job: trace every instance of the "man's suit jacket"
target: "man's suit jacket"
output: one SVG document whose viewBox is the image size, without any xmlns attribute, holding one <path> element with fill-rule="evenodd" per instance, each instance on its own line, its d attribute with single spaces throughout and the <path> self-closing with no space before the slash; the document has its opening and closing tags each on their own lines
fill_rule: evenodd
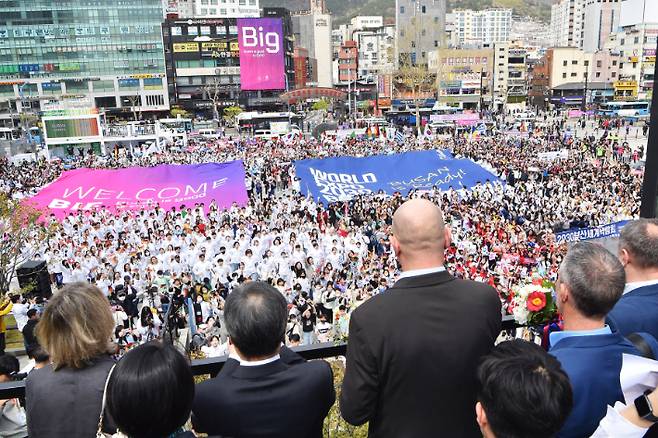
<svg viewBox="0 0 658 438">
<path fill-rule="evenodd" d="M 651 334 L 654 338 L 658 338 L 658 284 L 638 288 L 623 295 L 608 315 L 607 321 L 611 328 L 618 330 L 622 335 L 627 336 L 632 333 L 643 332 Z"/>
<path fill-rule="evenodd" d="M 574 396 L 574 405 L 571 413 L 557 437 L 564 438 L 572 438 L 589 437 L 597 428 L 600 421 L 606 414 L 607 406 L 614 406 L 616 401 L 624 401 L 619 378 L 622 365 L 622 353 L 640 355 L 639 351 L 617 331 L 610 334 L 583 336 L 574 336 L 562 339 L 553 346 L 549 352 L 560 361 L 571 382 Z"/>
<path fill-rule="evenodd" d="M 193 422 L 197 431 L 207 433 L 211 436 L 217 436 L 237 438 L 262 437 L 289 437 L 293 438 L 322 437 L 323 421 L 335 400 L 332 369 L 326 361 L 307 362 L 298 355 L 283 346 L 280 360 L 268 364 L 251 367 L 241 366 L 237 360 L 229 359 L 216 377 L 197 385 L 193 407 Z"/>
<path fill-rule="evenodd" d="M 400 279 L 392 288 L 366 302 L 353 312 L 350 323 L 346 370 L 340 401 L 341 414 L 350 424 L 359 425 L 369 421 L 369 433 L 370 437 L 421 438 L 443 436 L 452 438 L 481 436 L 475 417 L 476 389 L 476 369 L 481 357 L 490 352 L 501 329 L 501 302 L 495 290 L 486 284 L 457 279 L 445 271 L 436 273 Z"/>
</svg>

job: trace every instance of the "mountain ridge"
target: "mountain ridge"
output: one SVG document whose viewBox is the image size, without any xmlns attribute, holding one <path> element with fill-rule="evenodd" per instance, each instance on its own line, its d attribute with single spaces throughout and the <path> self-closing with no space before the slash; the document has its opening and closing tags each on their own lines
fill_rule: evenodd
<svg viewBox="0 0 658 438">
<path fill-rule="evenodd" d="M 447 12 L 458 8 L 479 10 L 490 7 L 511 7 L 516 15 L 528 16 L 544 22 L 550 22 L 550 6 L 555 2 L 552 0 L 447 0 Z M 395 18 L 395 0 L 327 0 L 327 8 L 332 12 L 334 24 L 338 25 L 348 23 L 352 17 L 359 15 L 382 15 L 386 18 Z M 261 0 L 261 7 L 284 7 L 292 11 L 309 10 L 309 0 Z"/>
</svg>

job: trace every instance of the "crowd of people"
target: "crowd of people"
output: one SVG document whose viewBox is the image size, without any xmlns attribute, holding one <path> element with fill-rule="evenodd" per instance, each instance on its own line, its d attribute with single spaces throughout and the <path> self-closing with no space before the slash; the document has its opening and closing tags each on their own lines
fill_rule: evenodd
<svg viewBox="0 0 658 438">
<path fill-rule="evenodd" d="M 620 400 L 616 387 L 601 396 L 596 411 L 586 410 L 568 353 L 557 363 L 528 346 L 497 346 L 488 360 L 495 365 L 477 367 L 478 358 L 491 352 L 512 288 L 535 276 L 565 283 L 565 329 L 585 330 L 568 322 L 588 319 L 596 325 L 608 314 L 620 296 L 599 305 L 594 313 L 580 302 L 583 293 L 563 265 L 577 264 L 555 237 L 558 232 L 608 224 L 638 216 L 641 175 L 635 164 L 644 152 L 630 147 L 617 134 L 624 127 L 599 123 L 594 131 L 580 136 L 561 119 L 509 133 L 513 124 L 501 119 L 486 133 L 473 132 L 446 136 L 361 137 L 263 140 L 236 137 L 192 140 L 188 149 L 78 156 L 63 160 L 22 163 L 0 162 L 0 187 L 13 198 L 28 198 L 72 167 L 111 168 L 244 160 L 248 204 L 224 210 L 215 205 L 196 204 L 167 210 L 158 206 L 137 211 L 81 210 L 60 220 L 50 217 L 49 239 L 27 242 L 24 253 L 46 260 L 55 292 L 48 304 L 14 296 L 9 307 L 23 326 L 27 350 L 36 363 L 28 381 L 27 404 L 29 436 L 85 436 L 89 430 L 119 431 L 130 436 L 191 436 L 181 429 L 192 412 L 195 431 L 230 436 L 281 436 L 276 430 L 297 430 L 286 436 L 316 436 L 335 397 L 330 369 L 306 363 L 285 346 L 350 339 L 341 405 L 342 416 L 352 424 L 370 423 L 371 436 L 399 435 L 424 436 L 437 427 L 470 437 L 478 429 L 486 436 L 517 436 L 503 425 L 538 436 L 582 436 L 593 433 L 605 413 L 605 406 Z M 499 177 L 497 181 L 482 181 L 469 191 L 460 186 L 386 195 L 374 193 L 327 205 L 301 192 L 294 165 L 295 160 L 336 156 L 366 156 L 435 149 L 473 160 Z M 517 373 L 539 369 L 540 381 L 556 392 L 524 400 L 548 411 L 540 428 L 508 418 L 519 413 L 494 406 L 504 398 L 495 370 L 517 353 L 529 360 Z M 157 341 L 189 327 L 192 348 L 208 357 L 231 356 L 219 380 L 195 388 L 188 366 L 179 354 Z M 436 361 L 418 361 L 434 333 L 447 333 L 441 344 L 458 340 L 448 331 L 457 330 L 471 347 L 441 372 L 440 393 L 454 393 L 451 399 L 418 396 L 446 351 L 432 350 Z M 281 387 L 278 423 L 267 417 L 241 418 L 265 402 L 258 396 L 272 384 L 270 373 L 311 387 L 306 399 Z M 434 293 L 443 282 L 458 278 L 464 291 L 479 294 L 478 303 L 461 302 L 466 295 L 457 293 L 449 311 L 447 291 L 435 305 L 430 298 L 411 306 L 414 296 L 396 294 L 395 288 Z M 252 376 L 255 398 L 237 402 L 245 376 Z M 149 394 L 143 388 L 160 386 L 171 381 L 172 390 Z M 434 314 L 451 314 L 439 326 L 428 324 Z M 284 411 L 312 412 L 306 417 L 287 417 Z M 47 394 L 64 387 L 76 390 L 56 397 Z M 432 422 L 417 403 L 431 404 Z M 598 265 L 620 268 L 600 254 Z M 560 400 L 562 405 L 550 412 L 550 397 Z M 467 314 L 478 313 L 479 324 L 469 324 Z M 624 326 L 624 318 L 612 312 L 616 327 Z M 135 378 L 151 367 L 150 381 Z M 629 255 L 626 270 L 641 263 Z M 384 371 L 398 380 L 394 384 L 382 378 Z M 626 352 L 639 354 L 631 344 L 622 345 Z M 148 421 L 138 413 L 149 405 Z M 406 376 L 410 367 L 416 367 L 416 378 Z M 449 283 L 450 295 L 459 290 L 456 283 Z M 586 247 L 581 258 L 598 252 Z M 573 416 L 591 416 L 586 424 Z M 562 151 L 558 157 L 543 153 Z"/>
<path fill-rule="evenodd" d="M 0 167 L 0 185 L 14 197 L 28 197 L 72 167 L 109 168 L 177 163 L 182 164 L 244 160 L 249 205 L 222 210 L 215 205 L 196 204 L 168 211 L 160 208 L 114 213 L 104 210 L 72 214 L 57 224 L 55 232 L 46 242 L 35 241 L 25 249 L 36 258 L 46 258 L 56 286 L 84 280 L 97 285 L 115 306 L 115 338 L 121 346 L 131 346 L 160 336 L 171 296 L 189 296 L 197 344 L 213 355 L 225 352 L 226 332 L 223 326 L 223 303 L 231 290 L 248 279 L 268 281 L 282 292 L 290 305 L 289 335 L 305 343 L 346 337 L 348 315 L 363 302 L 393 284 L 399 273 L 387 236 L 395 209 L 406 199 L 422 196 L 439 204 L 455 232 L 453 244 L 447 250 L 446 265 L 456 276 L 490 283 L 505 300 L 511 288 L 535 272 L 554 281 L 565 248 L 555 242 L 555 233 L 572 228 L 602 225 L 638 215 L 640 175 L 616 153 L 620 145 L 605 128 L 595 137 L 573 138 L 562 119 L 531 130 L 530 136 L 506 135 L 504 120 L 493 136 L 414 137 L 407 135 L 402 142 L 385 136 L 374 138 L 256 140 L 249 138 L 198 139 L 185 151 L 165 151 L 149 154 L 115 154 L 104 157 L 88 155 L 67 160 L 13 165 L 5 160 Z M 447 149 L 458 157 L 470 158 L 498 175 L 503 182 L 485 181 L 469 191 L 456 187 L 450 190 L 402 193 L 389 198 L 378 194 L 356 196 L 353 200 L 326 205 L 301 194 L 294 167 L 294 160 L 333 156 L 365 156 L 424 149 Z M 569 159 L 541 160 L 538 153 L 568 148 Z M 214 336 L 221 346 L 210 348 Z"/>
</svg>

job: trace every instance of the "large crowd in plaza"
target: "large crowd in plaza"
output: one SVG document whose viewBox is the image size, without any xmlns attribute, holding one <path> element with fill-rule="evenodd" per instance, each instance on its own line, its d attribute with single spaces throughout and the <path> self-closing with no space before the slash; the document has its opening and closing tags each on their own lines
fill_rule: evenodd
<svg viewBox="0 0 658 438">
<path fill-rule="evenodd" d="M 193 298 L 195 322 L 209 354 L 218 355 L 226 350 L 209 347 L 214 333 L 222 345 L 227 339 L 221 323 L 223 302 L 230 290 L 249 279 L 268 281 L 283 292 L 291 307 L 289 335 L 297 334 L 302 343 L 326 341 L 346 335 L 348 314 L 365 300 L 393 285 L 399 272 L 387 238 L 395 208 L 408 198 L 425 197 L 440 205 L 453 232 L 454 243 L 447 251 L 447 266 L 456 276 L 486 282 L 496 287 L 504 301 L 512 287 L 535 274 L 554 280 L 565 248 L 554 241 L 556 231 L 602 225 L 638 216 L 641 177 L 631 165 L 633 152 L 607 128 L 595 135 L 571 137 L 560 120 L 533 131 L 530 136 L 503 135 L 503 123 L 496 135 L 435 136 L 418 139 L 408 134 L 402 141 L 382 137 L 375 139 L 347 138 L 340 142 L 328 137 L 321 140 L 284 139 L 264 141 L 238 137 L 213 140 L 192 140 L 187 151 L 81 156 L 69 160 L 12 165 L 4 161 L 0 173 L 2 187 L 15 197 L 28 197 L 58 177 L 63 170 L 77 167 L 108 168 L 215 162 L 243 159 L 247 175 L 248 205 L 224 211 L 213 205 L 189 205 L 177 211 L 159 208 L 119 213 L 102 210 L 68 215 L 47 242 L 34 242 L 25 250 L 45 259 L 57 285 L 86 280 L 97 285 L 114 303 L 117 341 L 121 344 L 135 344 L 158 336 L 171 293 Z M 432 190 L 385 197 L 379 194 L 361 195 L 349 201 L 325 205 L 300 194 L 293 162 L 299 159 L 336 156 L 365 156 L 426 149 L 445 149 L 483 165 L 500 177 L 499 181 L 485 181 L 470 191 L 458 187 L 446 192 Z M 569 149 L 569 158 L 554 161 L 537 158 L 540 152 Z"/>
<path fill-rule="evenodd" d="M 639 215 L 642 149 L 628 146 L 626 125 L 597 121 L 586 131 L 584 120 L 568 127 L 565 119 L 544 117 L 545 123 L 518 130 L 501 119 L 485 131 L 440 136 L 433 133 L 394 135 L 307 138 L 288 136 L 274 140 L 258 140 L 249 136 L 191 140 L 187 149 L 113 151 L 109 156 L 80 155 L 61 160 L 0 164 L 0 187 L 14 199 L 28 199 L 71 168 L 106 169 L 243 160 L 248 203 L 223 209 L 214 202 L 166 209 L 156 204 L 140 210 L 81 209 L 62 218 L 44 215 L 49 238 L 28 240 L 23 251 L 33 259 L 45 259 L 55 293 L 48 303 L 14 294 L 9 302 L 0 305 L 0 317 L 11 310 L 25 338 L 26 351 L 36 364 L 28 376 L 26 397 L 27 423 L 13 420 L 10 409 L 20 409 L 16 400 L 1 407 L 0 428 L 13 427 L 12 436 L 70 436 L 71 430 L 121 431 L 118 437 L 194 437 L 189 430 L 229 436 L 320 436 L 324 419 L 336 399 L 331 370 L 321 361 L 307 362 L 286 347 L 349 340 L 340 403 L 342 418 L 354 425 L 370 422 L 370 436 L 425 436 L 439 426 L 454 436 L 498 436 L 587 436 L 608 437 L 607 430 L 625 430 L 641 437 L 651 420 L 638 405 L 607 407 L 623 397 L 614 378 L 604 377 L 596 404 L 585 402 L 582 393 L 596 383 L 595 373 L 577 374 L 581 368 L 615 357 L 613 372 L 619 373 L 622 353 L 645 353 L 625 339 L 624 310 L 612 311 L 625 287 L 652 288 L 647 263 L 658 263 L 655 222 L 633 222 L 621 239 L 619 259 L 600 246 L 583 242 L 570 248 L 556 239 L 559 233 L 634 219 Z M 388 196 L 381 192 L 356 195 L 351 199 L 327 204 L 302 193 L 295 167 L 296 160 L 344 156 L 363 157 L 421 150 L 448 151 L 457 158 L 469 158 L 498 177 L 471 187 L 429 188 Z M 504 342 L 491 350 L 501 331 L 501 313 L 512 313 L 510 302 L 514 288 L 537 278 L 558 282 L 554 292 L 565 331 L 551 334 L 551 355 L 530 342 Z M 180 329 L 197 357 L 229 357 L 219 377 L 195 386 L 187 359 L 158 339 L 171 337 L 176 345 Z M 579 329 L 608 338 L 616 348 L 598 356 L 562 351 Z M 0 382 L 13 378 L 18 370 L 13 355 L 0 355 Z M 630 319 L 653 329 L 650 305 Z M 439 391 L 425 394 L 428 376 Z M 648 346 L 658 353 L 658 341 L 647 335 Z M 529 392 L 519 382 L 541 388 Z M 74 393 L 48 391 L 75 387 Z M 617 318 L 614 325 L 605 318 L 609 313 Z M 308 415 L 286 415 L 295 409 Z"/>
</svg>

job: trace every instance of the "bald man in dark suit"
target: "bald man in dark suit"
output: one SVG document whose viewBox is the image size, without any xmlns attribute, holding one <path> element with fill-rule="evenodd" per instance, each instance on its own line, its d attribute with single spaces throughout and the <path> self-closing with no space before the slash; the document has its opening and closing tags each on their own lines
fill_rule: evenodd
<svg viewBox="0 0 658 438">
<path fill-rule="evenodd" d="M 451 240 L 450 230 L 445 227 L 440 209 L 428 200 L 414 199 L 403 204 L 394 214 L 391 243 L 403 272 L 393 287 L 363 304 L 351 315 L 346 370 L 340 401 L 341 414 L 353 426 L 369 422 L 369 437 L 419 437 L 444 436 L 453 438 L 481 436 L 473 407 L 476 402 L 476 369 L 481 357 L 490 352 L 501 329 L 501 302 L 495 290 L 486 284 L 457 279 L 447 272 L 444 266 L 444 250 Z"/>
</svg>

